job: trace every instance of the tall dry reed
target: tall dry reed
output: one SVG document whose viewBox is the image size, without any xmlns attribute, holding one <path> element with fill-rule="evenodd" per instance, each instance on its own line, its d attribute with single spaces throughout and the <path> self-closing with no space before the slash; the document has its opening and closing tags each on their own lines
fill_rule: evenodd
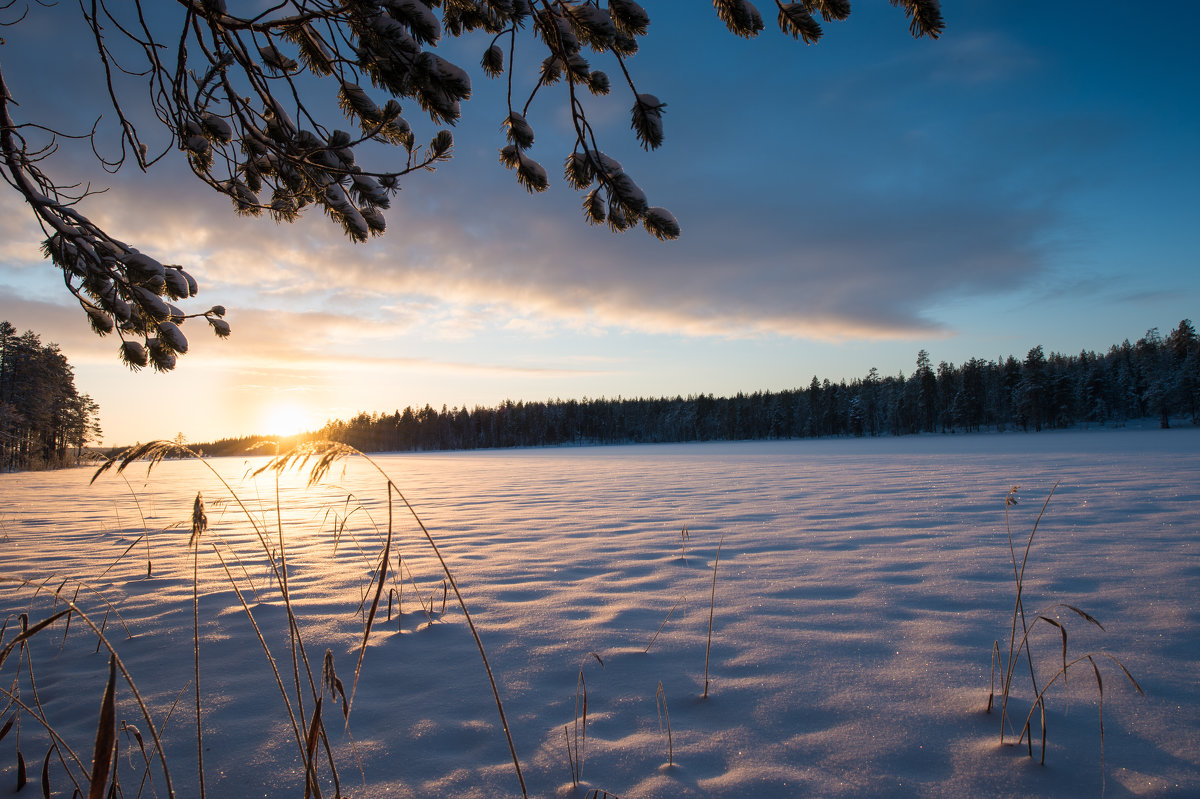
<svg viewBox="0 0 1200 799">
<path fill-rule="evenodd" d="M 1102 787 L 1104 783 L 1104 730 L 1103 709 L 1104 687 L 1098 661 L 1114 664 L 1119 674 L 1125 677 L 1139 695 L 1143 694 L 1141 686 L 1121 661 L 1109 652 L 1094 651 L 1070 657 L 1068 619 L 1078 619 L 1103 631 L 1104 627 L 1093 615 L 1072 604 L 1059 602 L 1028 615 L 1025 609 L 1026 587 L 1026 572 L 1035 536 L 1042 522 L 1051 499 L 1060 484 L 1055 482 L 1035 519 L 1019 559 L 1011 525 L 1010 509 L 1018 505 L 1018 487 L 1011 488 L 1004 500 L 1005 520 L 1015 592 L 1005 656 L 999 640 L 995 641 L 991 652 L 990 686 L 986 710 L 990 714 L 996 703 L 996 674 L 1000 673 L 1000 744 L 1004 744 L 1011 727 L 1009 707 L 1017 689 L 1015 674 L 1022 656 L 1029 670 L 1030 692 L 1030 707 L 1019 730 L 1018 744 L 1025 741 L 1029 757 L 1033 756 L 1033 721 L 1037 720 L 1041 737 L 1040 762 L 1045 765 L 1047 745 L 1047 703 L 1051 687 L 1061 682 L 1065 688 L 1070 670 L 1088 663 L 1097 688 L 1100 737 L 1100 764 Z M 1049 628 L 1059 643 L 1059 656 L 1049 678 L 1039 685 L 1036 659 L 1032 646 L 1035 631 Z"/>
<path fill-rule="evenodd" d="M 191 508 L 190 562 L 192 598 L 192 701 L 195 720 L 196 794 L 206 799 L 208 792 L 204 761 L 206 696 L 200 666 L 203 653 L 199 608 L 205 596 L 199 572 L 206 563 L 218 568 L 253 630 L 282 702 L 303 769 L 305 797 L 342 796 L 339 772 L 324 718 L 330 707 L 339 706 L 344 724 L 349 724 L 357 686 L 364 669 L 369 639 L 380 615 L 383 596 L 399 598 L 407 565 L 396 548 L 396 510 L 400 506 L 416 525 L 440 567 L 443 576 L 440 618 L 444 616 L 449 595 L 453 594 L 469 628 L 487 674 L 521 795 L 529 796 L 496 681 L 481 638 L 456 579 L 433 536 L 399 488 L 374 460 L 351 448 L 332 442 L 309 442 L 270 458 L 253 476 L 268 475 L 274 479 L 274 514 L 257 514 L 210 463 L 184 445 L 163 441 L 136 446 L 103 463 L 92 477 L 93 482 L 110 470 L 121 476 L 133 465 L 145 465 L 148 473 L 168 457 L 197 458 L 219 482 L 242 523 L 249 526 L 287 620 L 287 656 L 281 661 L 270 645 L 246 594 L 261 595 L 240 557 L 211 528 L 206 500 L 198 492 Z M 15 682 L 1 688 L 0 739 L 12 735 L 20 741 L 22 720 L 37 725 L 50 746 L 42 765 L 43 792 L 49 797 L 57 773 L 63 774 L 77 796 L 125 795 L 119 763 L 134 762 L 118 756 L 121 743 L 114 713 L 122 695 L 132 700 L 140 710 L 140 724 L 120 726 L 144 757 L 141 786 L 153 786 L 157 778 L 166 797 L 176 797 L 175 783 L 161 740 L 161 722 L 156 723 L 119 654 L 118 643 L 107 628 L 112 603 L 103 598 L 104 620 L 98 624 L 79 602 L 79 592 L 89 590 L 85 583 L 49 589 L 43 584 L 1 575 L 0 581 L 35 596 L 52 593 L 54 610 L 32 623 L 27 614 L 0 624 L 0 673 L 23 681 L 19 693 Z M 367 559 L 371 571 L 362 600 L 363 628 L 349 691 L 337 673 L 330 649 L 320 661 L 311 660 L 289 577 L 290 546 L 280 496 L 280 478 L 288 469 L 306 473 L 310 488 L 325 478 L 336 462 L 359 457 L 379 474 L 386 492 L 387 521 L 379 550 Z M 110 673 L 102 699 L 90 767 L 42 709 L 30 640 L 61 627 L 65 641 L 71 620 L 78 619 L 110 656 Z M 147 575 L 153 573 L 149 530 L 136 493 L 131 489 L 143 522 L 143 533 L 117 559 L 125 558 L 140 541 L 146 544 Z M 346 532 L 346 519 L 355 511 L 347 508 L 334 523 L 334 547 L 338 546 Z M 437 605 L 432 592 L 427 604 L 417 589 L 422 610 L 432 621 Z M 25 749 L 19 741 L 16 748 L 22 785 L 26 781 Z M 57 758 L 60 767 L 51 770 L 51 758 Z M 286 677 L 278 664 L 289 663 Z"/>
</svg>

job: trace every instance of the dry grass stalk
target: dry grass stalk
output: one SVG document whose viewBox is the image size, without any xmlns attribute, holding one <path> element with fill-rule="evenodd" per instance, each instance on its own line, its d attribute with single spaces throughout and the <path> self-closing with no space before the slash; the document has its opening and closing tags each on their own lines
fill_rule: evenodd
<svg viewBox="0 0 1200 799">
<path fill-rule="evenodd" d="M 140 500 L 136 492 L 126 476 L 122 475 L 123 479 L 130 494 L 133 499 L 142 523 L 143 533 L 146 544 L 147 570 L 147 577 L 152 576 L 152 563 L 150 545 L 149 530 L 146 521 L 145 515 L 141 506 Z M 134 545 L 138 542 L 135 540 Z"/>
<path fill-rule="evenodd" d="M 1050 500 L 1060 483 L 1055 483 L 1044 502 L 1027 539 L 1022 557 L 1018 563 L 1007 510 L 1017 504 L 1017 486 L 1011 489 L 1005 499 L 1005 515 L 1016 594 L 1010 629 L 1007 662 L 1003 658 L 998 640 L 994 643 L 991 658 L 991 683 L 986 711 L 991 712 L 995 703 L 997 666 L 1003 674 L 1000 690 L 1001 726 L 1000 741 L 1002 745 L 1009 725 L 1008 712 L 1009 700 L 1015 688 L 1013 679 L 1017 663 L 1023 651 L 1029 668 L 1033 699 L 1016 743 L 1026 742 L 1028 755 L 1033 756 L 1032 726 L 1034 715 L 1038 714 L 1041 741 L 1040 762 L 1044 766 L 1047 746 L 1047 699 L 1050 688 L 1061 680 L 1065 689 L 1071 668 L 1086 662 L 1091 665 L 1098 692 L 1100 739 L 1100 762 L 1102 787 L 1105 781 L 1104 760 L 1103 682 L 1096 660 L 1103 657 L 1115 664 L 1139 695 L 1144 695 L 1142 688 L 1120 660 L 1108 652 L 1089 652 L 1070 659 L 1068 653 L 1069 635 L 1067 625 L 1056 616 L 1058 611 L 1066 611 L 1103 631 L 1104 627 L 1094 616 L 1072 604 L 1058 603 L 1031 615 L 1033 620 L 1028 622 L 1024 605 L 1025 575 L 1033 540 Z M 1030 639 L 1039 622 L 1057 631 L 1060 644 L 1060 666 L 1045 684 L 1039 688 Z M 1017 637 L 1018 621 L 1021 626 L 1021 637 Z"/>
<path fill-rule="evenodd" d="M 138 789 L 137 796 L 143 796 L 146 782 L 150 781 L 153 790 L 152 775 L 152 758 L 146 749 L 144 740 L 139 729 L 123 720 L 121 726 L 121 730 L 126 736 L 134 739 L 142 756 L 143 768 L 142 781 Z M 48 770 L 49 752 L 43 766 L 42 778 L 43 784 L 43 795 L 48 797 Z"/>
<path fill-rule="evenodd" d="M 521 769 L 494 676 L 480 637 L 455 578 L 434 539 L 407 499 L 373 460 L 362 457 L 384 477 L 387 490 L 388 524 L 380 558 L 365 595 L 372 599 L 364 615 L 364 628 L 349 698 L 327 654 L 319 687 L 305 649 L 304 639 L 294 611 L 289 583 L 287 556 L 278 478 L 283 469 L 295 466 L 309 468 L 308 481 L 310 486 L 321 480 L 338 460 L 361 453 L 339 444 L 307 444 L 274 458 L 255 475 L 270 470 L 275 472 L 275 541 L 269 540 L 266 511 L 258 519 L 214 467 L 193 451 L 172 442 L 152 442 L 131 449 L 101 465 L 92 477 L 93 481 L 110 469 L 123 476 L 124 470 L 135 463 L 147 462 L 147 472 L 166 457 L 176 455 L 199 459 L 223 486 L 252 528 L 267 562 L 287 614 L 292 665 L 291 688 L 287 687 L 243 593 L 243 580 L 236 577 L 221 549 L 226 544 L 210 530 L 204 499 L 198 494 L 192 508 L 192 520 L 193 644 L 193 692 L 196 716 L 196 736 L 199 795 L 205 797 L 201 711 L 203 707 L 199 670 L 200 648 L 199 606 L 200 602 L 200 543 L 207 543 L 219 560 L 226 579 L 233 588 L 246 618 L 250 620 L 267 660 L 271 663 L 277 688 L 284 699 L 306 770 L 306 794 L 315 797 L 320 796 L 317 746 L 323 744 L 333 778 L 335 795 L 340 795 L 337 773 L 322 717 L 323 699 L 327 693 L 340 703 L 347 719 L 363 664 L 368 640 L 388 578 L 393 577 L 394 589 L 388 593 L 389 607 L 394 593 L 398 604 L 401 598 L 404 563 L 398 562 L 394 573 L 389 567 L 390 554 L 395 544 L 393 510 L 396 501 L 400 501 L 416 523 L 444 573 L 441 612 L 444 616 L 450 592 L 454 593 L 477 647 L 486 672 L 523 796 L 528 796 Z M 67 608 L 31 625 L 26 618 L 16 640 L 5 642 L 4 632 L 0 630 L 0 644 L 5 644 L 0 657 L 0 666 L 12 650 L 60 620 L 70 623 L 72 615 L 78 615 L 98 640 L 97 649 L 104 646 L 110 654 L 110 687 L 115 692 L 115 675 L 119 672 L 140 710 L 153 743 L 150 754 L 139 730 L 129 724 L 122 728 L 127 736 L 132 736 L 130 751 L 136 746 L 147 765 L 139 794 L 149 780 L 154 792 L 149 763 L 156 758 L 166 783 L 160 786 L 170 798 L 175 795 L 158 730 L 126 669 L 106 635 L 108 611 L 100 627 L 77 607 L 78 591 L 65 601 Z M 96 770 L 90 784 L 86 783 L 87 770 L 50 726 L 51 749 L 43 763 L 43 792 L 50 793 L 49 757 L 57 751 L 60 761 L 67 757 L 77 764 L 86 782 L 75 791 L 82 796 L 111 784 L 110 792 L 125 792 L 114 765 L 120 742 L 115 738 L 115 725 L 108 725 L 104 740 L 97 739 L 109 754 L 105 777 Z M 46 726 L 45 716 L 34 707 L 19 703 L 5 729 L 19 729 L 21 716 L 28 716 Z M 579 720 L 577 744 L 580 770 L 586 747 L 586 712 Z M 152 572 L 149 548 L 149 534 L 147 530 L 134 544 L 144 539 L 147 547 L 147 572 Z M 37 592 L 43 587 L 1 576 L 0 581 L 19 583 Z M 339 542 L 347 529 L 344 518 L 336 528 L 336 537 Z M 432 618 L 436 600 L 431 595 L 427 613 Z M 305 713 L 306 696 L 313 700 L 312 713 Z M 426 607 L 418 587 L 418 598 L 423 611 Z M 64 589 L 61 585 L 53 594 L 57 600 Z M 303 719 L 309 719 L 305 729 L 300 728 Z M 250 579 L 242 564 L 243 578 Z M 96 766 L 102 765 L 99 758 L 93 758 Z M 11 692 L 0 689 L 11 700 Z M 237 557 L 231 549 L 226 554 Z M 122 556 L 133 550 L 132 545 Z"/>
<path fill-rule="evenodd" d="M 717 571 L 724 535 L 720 539 L 714 560 L 712 586 L 710 600 L 710 612 L 708 626 L 708 632 L 706 648 L 705 665 L 705 686 L 702 698 L 707 698 L 709 689 L 709 666 L 714 614 L 715 608 L 715 594 Z"/>
<path fill-rule="evenodd" d="M 564 724 L 564 734 L 571 777 L 573 787 L 577 789 L 579 785 L 579 774 L 577 764 L 578 753 L 573 749 L 569 724 Z"/>
<path fill-rule="evenodd" d="M 305 761 L 306 765 L 305 776 L 305 788 L 304 799 L 309 799 L 310 796 L 319 795 L 319 789 L 317 785 L 317 778 L 315 760 L 316 747 L 319 739 L 322 721 L 321 720 L 322 698 L 318 696 L 306 737 Z"/>
<path fill-rule="evenodd" d="M 350 706 L 342 681 L 336 674 L 332 649 L 326 649 L 322 672 L 323 691 L 328 690 L 331 697 L 340 702 L 344 718 L 348 721 Z"/>
<path fill-rule="evenodd" d="M 51 756 L 56 748 L 52 745 L 48 750 L 44 758 L 40 776 L 40 783 L 42 790 L 43 797 L 50 797 L 49 767 L 51 760 Z M 149 766 L 149 760 L 146 765 Z"/>
<path fill-rule="evenodd" d="M 103 696 L 95 741 L 88 799 L 103 799 L 112 762 L 116 736 L 115 708 L 116 660 L 115 655 L 110 657 L 108 681 Z"/>
<path fill-rule="evenodd" d="M 193 527 L 193 540 L 195 544 L 193 551 L 193 583 L 192 587 L 193 609 L 193 652 L 195 715 L 197 753 L 198 761 L 199 789 L 201 799 L 206 796 L 204 772 L 203 749 L 202 710 L 199 663 L 200 655 L 199 623 L 198 568 L 199 555 L 198 534 Z"/>
<path fill-rule="evenodd" d="M 169 442 L 154 442 L 128 450 L 103 464 L 92 477 L 93 481 L 114 465 L 118 474 L 140 459 L 148 461 L 148 472 L 168 454 L 194 458 L 203 463 L 227 491 L 251 526 L 265 555 L 287 612 L 294 694 L 285 689 L 273 657 L 230 569 L 214 543 L 213 550 L 217 554 L 229 582 L 234 588 L 246 616 L 250 620 L 274 674 L 279 691 L 285 702 L 302 757 L 306 755 L 306 739 L 300 731 L 295 711 L 304 716 L 305 694 L 318 699 L 316 684 L 292 604 L 290 595 L 278 476 L 275 483 L 277 546 L 272 545 L 266 535 L 267 519 L 256 517 L 223 477 L 205 460 L 189 448 Z M 202 499 L 198 497 L 193 506 L 191 543 L 195 545 L 208 526 Z M 195 686 L 199 686 L 198 673 L 199 645 L 196 621 L 194 617 L 194 642 Z M 339 783 L 330 747 L 326 739 L 325 749 L 335 789 Z M 199 761 L 200 796 L 205 794 L 203 764 Z M 198 571 L 194 564 L 193 593 L 198 589 Z M 197 698 L 197 713 L 198 725 L 201 702 Z M 201 731 L 198 726 L 197 742 L 199 752 Z M 198 613 L 194 596 L 194 616 Z"/>
<path fill-rule="evenodd" d="M 523 798 L 529 796 L 497 685 L 481 638 L 454 576 L 429 530 L 406 497 L 374 460 L 351 447 L 335 442 L 320 442 L 306 442 L 281 455 L 275 457 L 255 474 L 271 470 L 278 472 L 295 465 L 302 469 L 311 461 L 308 480 L 310 486 L 320 481 L 338 460 L 352 456 L 360 456 L 384 478 L 388 491 L 389 539 L 391 535 L 393 494 L 402 502 L 421 532 L 438 562 L 466 620 L 486 672 Z M 367 642 L 364 637 L 363 649 Z"/>
<path fill-rule="evenodd" d="M 1026 621 L 1024 606 L 1024 576 L 1033 539 L 1053 495 L 1060 483 L 1056 482 L 1048 494 L 1029 534 L 1019 567 L 1017 562 L 1009 512 L 1009 508 L 1018 504 L 1018 486 L 1014 486 L 1006 495 L 1004 507 L 1005 511 L 1006 528 L 1016 589 L 1016 596 L 1009 639 L 1009 652 L 1003 687 L 1003 700 L 1001 714 L 1001 742 L 1003 744 L 1007 705 L 1014 669 L 1022 648 L 1013 646 L 1016 636 L 1016 626 L 1019 618 L 1023 631 L 1023 645 L 1030 671 L 1030 676 L 1034 693 L 1039 693 L 1033 663 L 1033 657 L 1028 644 L 1029 627 Z"/>
<path fill-rule="evenodd" d="M 378 611 L 381 596 L 385 585 L 390 563 L 390 555 L 393 538 L 392 514 L 390 498 L 391 484 L 389 480 L 389 514 L 387 535 L 376 578 L 377 585 L 366 620 L 362 642 L 360 646 L 351 690 L 350 699 L 352 705 L 355 694 L 367 648 L 367 644 L 374 619 Z"/>
<path fill-rule="evenodd" d="M 65 622 L 62 641 L 60 645 L 60 654 L 65 647 L 70 630 L 71 614 L 68 614 Z M 76 586 L 74 593 L 72 597 L 72 602 L 77 602 L 80 590 L 80 586 Z M 65 580 L 59 590 L 60 592 L 64 586 L 65 587 L 66 582 Z"/>
<path fill-rule="evenodd" d="M 432 594 L 427 607 L 422 594 L 421 589 L 411 568 L 407 562 L 402 562 L 403 572 L 407 574 L 408 580 L 411 587 L 417 598 L 417 603 L 428 622 L 432 624 L 434 620 L 432 613 L 432 609 L 434 602 Z M 398 582 L 401 589 L 403 585 L 403 575 L 400 575 Z"/>
<path fill-rule="evenodd" d="M 64 585 L 53 592 L 54 606 L 66 606 L 31 625 L 27 614 L 20 614 L 20 630 L 0 650 L 0 669 L 16 650 L 19 675 L 22 662 L 26 668 L 25 678 L 32 704 L 25 702 L 16 692 L 22 690 L 15 682 L 8 688 L 0 687 L 0 693 L 15 710 L 0 731 L 0 739 L 14 728 L 17 734 L 18 769 L 22 782 L 27 781 L 20 744 L 20 720 L 23 716 L 39 725 L 49 737 L 50 745 L 42 770 L 43 795 L 49 795 L 48 759 L 55 753 L 74 787 L 74 796 L 91 796 L 96 790 L 103 796 L 106 783 L 121 792 L 114 767 L 117 747 L 114 724 L 109 716 L 115 713 L 116 674 L 120 675 L 149 730 L 154 743 L 156 757 L 164 775 L 166 795 L 175 796 L 169 769 L 157 729 L 146 704 L 116 650 L 99 625 L 76 602 L 76 596 L 64 596 Z M 103 700 L 91 767 L 87 766 L 50 721 L 41 703 L 40 694 L 34 675 L 34 662 L 29 644 L 33 637 L 51 631 L 56 622 L 74 616 L 97 638 L 98 647 L 104 647 L 110 655 L 110 673 Z M 0 576 L 0 584 L 8 584 L 37 596 L 44 590 L 45 584 L 16 577 Z M 0 629 L 0 642 L 9 628 L 6 622 Z"/>
<path fill-rule="evenodd" d="M 1120 660 L 1111 654 L 1104 652 L 1094 652 L 1079 656 L 1066 663 L 1051 678 L 1036 697 L 1023 726 L 1020 740 L 1024 740 L 1026 735 L 1030 736 L 1029 746 L 1032 746 L 1031 720 L 1035 711 L 1040 713 L 1042 739 L 1040 764 L 1045 765 L 1046 740 L 1045 721 L 1045 707 L 1046 695 L 1051 686 L 1061 678 L 1065 682 L 1069 669 L 1086 661 L 1091 666 L 1097 689 L 1099 721 L 1101 774 L 1103 781 L 1104 747 L 1104 734 L 1103 701 L 1104 693 L 1103 680 L 1095 658 L 1105 658 L 1113 662 L 1139 695 L 1144 696 L 1144 692 L 1140 685 Z"/>
<path fill-rule="evenodd" d="M 403 580 L 404 566 L 403 557 L 398 552 L 397 559 L 397 573 L 399 578 L 395 589 L 397 606 L 397 613 L 399 617 L 403 615 L 402 601 L 403 595 Z"/>
<path fill-rule="evenodd" d="M 236 596 L 255 633 L 257 639 L 263 651 L 274 676 L 278 690 L 283 698 L 298 746 L 303 746 L 299 726 L 286 688 L 273 656 L 263 634 L 251 609 L 246 601 L 240 586 L 236 583 L 225 562 L 224 558 L 219 551 L 214 548 L 214 552 L 223 567 Z"/>
<path fill-rule="evenodd" d="M 685 597 L 681 596 L 672 607 L 652 638 L 643 651 L 643 653 L 648 653 L 649 649 L 657 639 L 667 623 L 677 607 L 684 601 Z"/>
<path fill-rule="evenodd" d="M 664 688 L 661 681 L 659 680 L 656 693 L 656 707 L 658 711 L 660 728 L 661 733 L 664 728 L 664 719 L 665 721 L 665 730 L 668 742 L 668 765 L 673 766 L 673 739 L 671 727 Z"/>
<path fill-rule="evenodd" d="M 568 756 L 570 761 L 573 784 L 576 788 L 583 777 L 583 766 L 586 753 L 588 706 L 588 695 L 584 668 L 589 656 L 593 658 L 604 668 L 604 663 L 599 654 L 593 651 L 583 658 L 578 672 L 575 702 L 574 735 L 568 734 Z"/>
</svg>

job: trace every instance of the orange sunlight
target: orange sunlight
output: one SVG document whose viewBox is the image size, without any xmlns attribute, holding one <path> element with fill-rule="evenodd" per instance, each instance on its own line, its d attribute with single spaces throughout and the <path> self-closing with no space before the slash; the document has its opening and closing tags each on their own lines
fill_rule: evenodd
<svg viewBox="0 0 1200 799">
<path fill-rule="evenodd" d="M 261 414 L 258 429 L 262 434 L 276 436 L 287 436 L 319 428 L 321 424 L 310 410 L 299 404 L 288 402 L 283 402 L 266 407 Z"/>
</svg>

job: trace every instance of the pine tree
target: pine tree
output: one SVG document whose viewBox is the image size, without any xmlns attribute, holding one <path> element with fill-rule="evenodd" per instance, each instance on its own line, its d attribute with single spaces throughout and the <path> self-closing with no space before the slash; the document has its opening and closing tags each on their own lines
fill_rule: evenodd
<svg viewBox="0 0 1200 799">
<path fill-rule="evenodd" d="M 1019 422 L 1026 431 L 1031 427 L 1036 431 L 1040 431 L 1045 421 L 1047 384 L 1046 361 L 1042 346 L 1038 345 L 1029 350 L 1020 370 L 1020 377 L 1014 396 L 1014 405 L 1017 409 Z"/>
<path fill-rule="evenodd" d="M 66 358 L 55 344 L 44 345 L 36 333 L 27 331 L 19 337 L 11 324 L 4 320 L 0 325 L 0 471 L 61 466 L 78 460 L 87 444 L 100 438 L 98 407 L 88 395 L 80 395 L 75 388 L 73 372 Z"/>
<path fill-rule="evenodd" d="M 938 389 L 937 378 L 932 368 L 928 352 L 922 348 L 917 355 L 916 370 L 911 379 L 915 381 L 917 392 L 917 404 L 920 429 L 925 432 L 934 432 L 937 423 L 938 411 Z"/>
</svg>

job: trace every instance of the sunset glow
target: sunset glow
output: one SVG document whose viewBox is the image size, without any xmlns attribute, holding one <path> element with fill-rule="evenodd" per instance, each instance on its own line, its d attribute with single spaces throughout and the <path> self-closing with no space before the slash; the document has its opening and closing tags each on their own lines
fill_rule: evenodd
<svg viewBox="0 0 1200 799">
<path fill-rule="evenodd" d="M 465 60 L 475 90 L 454 130 L 454 159 L 405 177 L 387 212 L 387 233 L 357 246 L 316 209 L 289 224 L 235 215 L 227 199 L 195 180 L 153 118 L 137 123 L 162 162 L 107 174 L 84 141 L 58 140 L 61 154 L 40 165 L 64 180 L 108 189 L 81 204 L 107 231 L 167 264 L 184 264 L 200 284 L 197 297 L 180 302 L 189 315 L 223 304 L 233 335 L 218 340 L 202 318 L 182 325 L 190 347 L 173 373 L 131 372 L 117 359 L 116 336 L 98 337 L 39 250 L 44 235 L 15 191 L 0 191 L 0 318 L 58 345 L 74 367 L 79 390 L 97 400 L 108 445 L 185 434 L 189 440 L 296 432 L 357 414 L 559 398 L 724 394 L 805 387 L 814 376 L 834 382 L 911 372 L 920 349 L 936 364 L 1017 356 L 1041 344 L 1049 353 L 1101 349 L 1200 317 L 1199 160 L 1200 52 L 1189 38 L 1200 19 L 1200 5 L 1176 4 L 1161 14 L 1127 14 L 1115 46 L 1109 19 L 1081 4 L 1053 4 L 1032 24 L 1000 0 L 945 2 L 942 38 L 913 40 L 901 11 L 884 1 L 855 4 L 852 19 L 827 25 L 821 43 L 810 48 L 770 28 L 750 42 L 731 35 L 709 9 L 686 3 L 647 4 L 653 22 L 631 67 L 637 86 L 666 102 L 664 146 L 646 153 L 630 132 L 628 86 L 585 99 L 599 147 L 623 163 L 653 204 L 668 207 L 683 228 L 680 240 L 661 243 L 639 228 L 622 234 L 585 223 L 579 194 L 555 175 L 575 142 L 562 84 L 543 88 L 527 115 L 538 141 L 528 152 L 552 174 L 548 191 L 531 196 L 496 159 L 508 106 L 503 85 L 478 74 L 478 55 Z M 120 131 L 96 98 L 108 97 L 102 70 L 84 69 L 60 54 L 87 51 L 94 37 L 72 9 L 33 5 L 5 48 L 5 80 L 22 113 L 72 133 L 87 131 L 98 116 L 97 152 L 120 150 Z M 437 129 L 414 105 L 405 113 L 425 142 Z M 304 404 L 276 401 L 280 389 L 303 394 Z M 463 45 L 484 50 L 488 41 L 465 37 Z"/>
<path fill-rule="evenodd" d="M 317 429 L 323 424 L 310 409 L 295 403 L 284 402 L 270 406 L 263 411 L 259 424 L 254 428 L 267 435 L 280 436 L 287 436 Z"/>
<path fill-rule="evenodd" d="M 1120 5 L 964 0 L 675 0 L 112 0 L 0 2 L 0 614 L 0 783 L 20 789 L 37 774 L 44 794 L 248 797 L 562 797 L 566 799 L 889 799 L 905 797 L 1200 797 L 1200 151 L 1200 2 Z"/>
</svg>

